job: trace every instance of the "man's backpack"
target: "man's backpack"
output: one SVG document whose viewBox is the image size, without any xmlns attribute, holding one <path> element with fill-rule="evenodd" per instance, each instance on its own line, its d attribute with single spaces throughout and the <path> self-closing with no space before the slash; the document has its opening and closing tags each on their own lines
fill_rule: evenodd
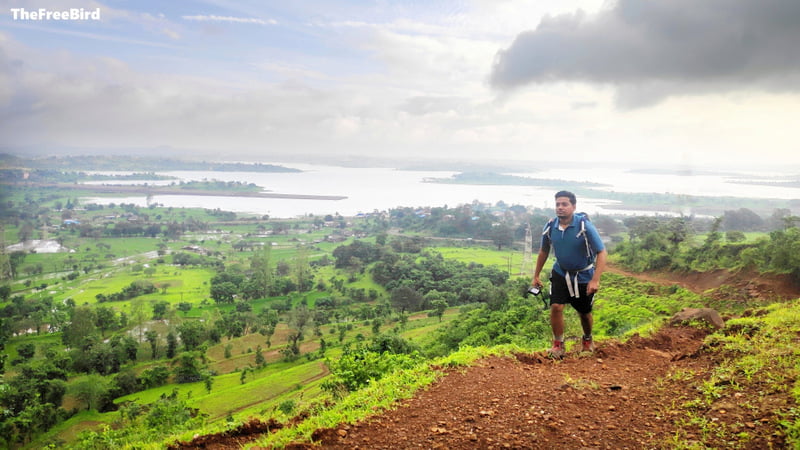
<svg viewBox="0 0 800 450">
<path fill-rule="evenodd" d="M 576 213 L 575 214 L 579 219 L 579 232 L 577 233 L 577 237 L 583 236 L 586 250 L 586 255 L 589 262 L 593 263 L 595 259 L 595 255 L 586 235 L 586 222 L 590 222 L 588 214 L 584 212 Z M 542 232 L 542 235 L 546 237 L 552 246 L 552 232 L 554 228 L 557 228 L 558 219 L 557 217 L 549 220 Z"/>
</svg>

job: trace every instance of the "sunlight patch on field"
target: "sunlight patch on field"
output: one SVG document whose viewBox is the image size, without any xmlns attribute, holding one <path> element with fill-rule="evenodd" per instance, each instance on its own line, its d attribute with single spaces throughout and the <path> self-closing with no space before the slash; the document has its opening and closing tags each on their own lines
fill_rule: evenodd
<svg viewBox="0 0 800 450">
<path fill-rule="evenodd" d="M 519 269 L 522 263 L 523 255 L 521 251 L 500 250 L 478 247 L 433 247 L 432 250 L 441 254 L 446 259 L 454 259 L 466 263 L 477 263 L 486 266 L 493 266 L 501 268 L 505 268 L 511 265 L 512 272 L 516 273 Z"/>
</svg>

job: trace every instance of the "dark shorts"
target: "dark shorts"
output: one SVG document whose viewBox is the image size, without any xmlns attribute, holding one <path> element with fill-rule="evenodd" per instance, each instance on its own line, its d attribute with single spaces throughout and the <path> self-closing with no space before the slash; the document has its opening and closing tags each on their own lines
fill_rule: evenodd
<svg viewBox="0 0 800 450">
<path fill-rule="evenodd" d="M 570 297 L 569 291 L 564 277 L 552 271 L 550 281 L 550 304 L 570 304 L 579 314 L 587 314 L 592 312 L 594 298 L 594 294 L 587 295 L 587 284 L 578 284 L 580 298 Z"/>
</svg>

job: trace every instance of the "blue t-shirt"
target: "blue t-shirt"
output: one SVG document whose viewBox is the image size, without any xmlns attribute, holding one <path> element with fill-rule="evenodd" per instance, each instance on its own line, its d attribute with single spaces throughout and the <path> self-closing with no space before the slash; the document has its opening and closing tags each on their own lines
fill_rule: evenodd
<svg viewBox="0 0 800 450">
<path fill-rule="evenodd" d="M 587 240 L 594 256 L 605 248 L 597 230 L 589 220 L 584 221 L 586 240 L 583 235 L 579 234 L 581 230 L 581 219 L 579 215 L 575 214 L 571 223 L 566 229 L 560 231 L 558 219 L 553 220 L 552 224 L 546 224 L 544 228 L 541 243 L 541 249 L 549 248 L 552 240 L 552 248 L 556 261 L 553 267 L 554 271 L 563 277 L 568 270 L 571 274 L 578 272 L 578 283 L 588 283 L 594 275 L 594 269 L 577 272 L 593 263 L 592 259 L 587 255 L 586 244 Z M 552 230 L 546 230 L 552 225 Z"/>
</svg>

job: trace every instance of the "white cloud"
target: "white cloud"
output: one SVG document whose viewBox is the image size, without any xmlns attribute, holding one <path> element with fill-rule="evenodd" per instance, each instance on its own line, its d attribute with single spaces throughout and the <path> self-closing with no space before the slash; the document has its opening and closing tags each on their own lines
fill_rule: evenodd
<svg viewBox="0 0 800 450">
<path fill-rule="evenodd" d="M 266 20 L 255 18 L 236 17 L 211 15 L 185 15 L 181 18 L 189 21 L 212 22 L 221 22 L 245 24 L 270 25 L 276 25 L 278 22 L 272 19 Z"/>
</svg>

